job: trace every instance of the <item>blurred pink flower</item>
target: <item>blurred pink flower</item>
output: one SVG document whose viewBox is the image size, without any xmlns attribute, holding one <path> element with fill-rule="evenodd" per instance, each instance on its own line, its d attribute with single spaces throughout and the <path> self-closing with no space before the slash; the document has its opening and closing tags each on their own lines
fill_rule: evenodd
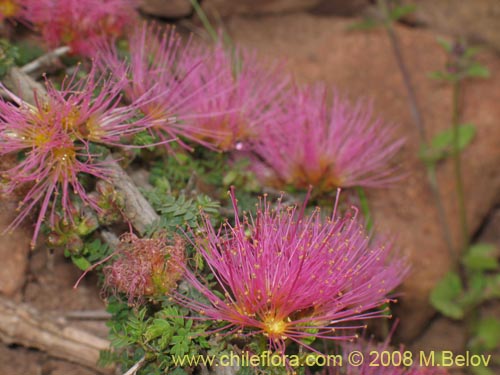
<svg viewBox="0 0 500 375">
<path fill-rule="evenodd" d="M 257 137 L 270 121 L 274 121 L 279 111 L 280 100 L 286 95 L 288 82 L 288 75 L 282 73 L 282 65 L 262 62 L 258 60 L 256 54 L 239 48 L 234 51 L 227 50 L 220 44 L 213 46 L 196 45 L 189 40 L 184 44 L 174 28 L 163 28 L 153 25 L 144 25 L 135 30 L 130 37 L 129 44 L 130 55 L 128 67 L 124 65 L 115 46 L 108 43 L 99 45 L 98 63 L 103 70 L 110 69 L 116 77 L 129 76 L 130 82 L 124 91 L 128 99 L 132 100 L 148 91 L 152 100 L 142 108 L 143 112 L 163 122 L 152 130 L 161 139 L 176 139 L 183 147 L 190 148 L 182 139 L 198 143 L 208 147 L 229 150 Z"/>
<path fill-rule="evenodd" d="M 110 40 L 123 34 L 125 30 L 136 21 L 137 15 L 135 9 L 137 0 L 22 0 L 25 7 L 23 15 L 29 21 L 38 29 L 49 48 L 53 48 L 65 45 L 70 46 L 72 53 L 87 56 L 93 56 L 96 42 L 101 39 Z"/>
<path fill-rule="evenodd" d="M 126 98 L 132 102 L 145 95 L 151 100 L 141 106 L 141 110 L 144 114 L 157 120 L 156 126 L 150 129 L 160 140 L 177 140 L 184 148 L 190 148 L 183 140 L 199 140 L 201 130 L 193 124 L 195 117 L 208 115 L 206 114 L 196 115 L 193 110 L 200 102 L 197 90 L 202 91 L 202 87 L 193 90 L 193 86 L 190 82 L 193 78 L 192 72 L 197 69 L 202 62 L 200 57 L 193 57 L 186 53 L 189 43 L 185 45 L 173 27 L 162 28 L 156 25 L 143 25 L 134 29 L 129 38 L 129 57 L 125 65 L 117 49 L 113 43 L 98 43 L 97 63 L 102 71 L 110 70 L 117 79 L 128 77 L 129 81 L 124 90 Z M 209 78 L 205 85 L 211 85 L 214 80 Z"/>
<path fill-rule="evenodd" d="M 370 244 L 363 227 L 356 221 L 356 216 L 337 217 L 335 210 L 331 218 L 324 221 L 318 208 L 309 216 L 304 214 L 305 207 L 286 207 L 279 202 L 274 209 L 266 199 L 259 205 L 255 217 L 246 217 L 240 221 L 234 192 L 230 192 L 236 217 L 234 227 L 226 222 L 217 233 L 207 218 L 203 229 L 207 237 L 195 245 L 213 274 L 224 297 L 213 291 L 193 273 L 187 270 L 184 278 L 207 299 L 206 303 L 178 293 L 173 295 L 177 302 L 199 313 L 201 319 L 220 320 L 228 323 L 220 330 L 231 329 L 229 333 L 237 332 L 243 335 L 266 335 L 268 339 L 270 348 L 284 353 L 286 340 L 290 340 L 308 348 L 305 338 L 321 338 L 335 340 L 346 340 L 354 337 L 353 330 L 361 327 L 361 320 L 385 316 L 384 312 L 376 308 L 390 301 L 387 296 L 401 281 L 407 269 L 403 261 L 393 257 L 392 245 Z"/>
<path fill-rule="evenodd" d="M 319 191 L 331 191 L 338 187 L 377 187 L 386 186 L 399 178 L 393 174 L 397 168 L 391 165 L 391 161 L 403 145 L 404 141 L 395 137 L 395 127 L 384 124 L 380 119 L 372 119 L 372 105 L 360 101 L 353 105 L 334 92 L 331 102 L 327 97 L 326 86 L 318 85 L 296 90 L 284 108 L 285 114 L 275 125 L 262 133 L 258 144 L 253 148 L 258 157 L 254 165 L 254 171 L 263 183 L 279 188 L 290 186 L 297 188 L 306 189 L 311 185 Z"/>
<path fill-rule="evenodd" d="M 193 78 L 189 80 L 193 85 L 192 92 L 196 92 L 193 109 L 198 115 L 195 120 L 195 124 L 201 131 L 202 139 L 212 144 L 219 149 L 224 151 L 242 148 L 247 149 L 252 142 L 263 135 L 268 127 L 274 123 L 282 112 L 280 107 L 284 98 L 289 94 L 289 75 L 284 72 L 284 64 L 260 59 L 255 52 L 239 47 L 233 49 L 227 48 L 220 42 L 214 46 L 192 47 L 189 52 L 194 56 L 202 57 L 202 64 L 192 72 Z M 213 84 L 204 84 L 213 79 Z"/>
<path fill-rule="evenodd" d="M 110 175 L 105 162 L 97 160 L 101 155 L 95 155 L 91 150 L 91 142 L 111 146 L 127 146 L 122 144 L 130 135 L 145 130 L 152 124 L 148 118 L 136 119 L 137 109 L 134 105 L 119 107 L 121 86 L 116 82 L 107 81 L 91 72 L 86 79 L 76 80 L 77 73 L 63 82 L 61 90 L 57 90 L 47 81 L 47 95 L 37 96 L 36 105 L 31 105 L 10 93 L 13 104 L 0 99 L 0 155 L 20 155 L 19 163 L 1 174 L 6 181 L 5 192 L 9 193 L 22 186 L 29 186 L 29 190 L 19 205 L 20 214 L 9 228 L 15 227 L 40 203 L 40 210 L 34 231 L 32 245 L 34 245 L 44 219 L 48 214 L 50 226 L 54 224 L 58 205 L 62 208 L 63 220 L 71 220 L 72 203 L 71 194 L 78 196 L 84 204 L 90 204 L 93 208 L 98 209 L 78 179 L 80 172 L 105 180 Z M 98 94 L 93 94 L 97 87 L 101 88 Z"/>
</svg>

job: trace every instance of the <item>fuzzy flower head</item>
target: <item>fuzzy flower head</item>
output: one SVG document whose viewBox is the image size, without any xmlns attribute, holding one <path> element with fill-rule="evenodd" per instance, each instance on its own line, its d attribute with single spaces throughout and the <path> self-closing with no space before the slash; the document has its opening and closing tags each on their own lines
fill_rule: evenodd
<svg viewBox="0 0 500 375">
<path fill-rule="evenodd" d="M 111 173 L 104 161 L 98 161 L 103 156 L 95 153 L 93 145 L 98 144 L 109 146 L 123 146 L 122 142 L 132 135 L 147 128 L 151 123 L 145 118 L 136 120 L 136 108 L 132 106 L 120 107 L 120 85 L 97 77 L 92 70 L 86 79 L 78 80 L 75 75 L 63 82 L 61 90 L 57 90 L 47 80 L 47 94 L 38 97 L 34 106 L 11 94 L 12 103 L 0 100 L 0 156 L 9 155 L 18 155 L 20 161 L 13 167 L 2 172 L 2 177 L 5 181 L 5 192 L 10 193 L 20 187 L 30 187 L 19 206 L 20 213 L 10 227 L 15 227 L 39 204 L 40 209 L 33 237 L 33 247 L 43 221 L 48 217 L 51 228 L 57 221 L 55 213 L 60 208 L 63 221 L 71 220 L 73 203 L 74 198 L 98 210 L 93 200 L 86 192 L 78 177 L 84 173 L 98 179 L 108 179 Z M 94 95 L 98 84 L 101 92 Z"/>
<path fill-rule="evenodd" d="M 125 65 L 117 49 L 113 43 L 99 43 L 97 61 L 102 70 L 109 70 L 118 80 L 125 76 L 129 78 L 129 83 L 124 89 L 125 97 L 132 102 L 147 94 L 150 100 L 139 108 L 146 115 L 158 121 L 151 129 L 152 134 L 160 140 L 175 140 L 183 147 L 190 148 L 183 140 L 197 141 L 207 134 L 201 134 L 204 130 L 194 126 L 194 118 L 200 116 L 207 116 L 207 114 L 195 114 L 193 110 L 206 98 L 201 99 L 196 90 L 200 91 L 207 85 L 213 85 L 213 77 L 193 91 L 194 72 L 202 65 L 201 57 L 194 57 L 188 54 L 189 42 L 184 45 L 179 35 L 173 27 L 164 28 L 154 25 L 145 24 L 135 28 L 129 37 L 129 55 Z"/>
<path fill-rule="evenodd" d="M 310 216 L 304 215 L 304 208 L 286 207 L 279 200 L 275 209 L 266 199 L 258 205 L 256 215 L 239 220 L 236 200 L 233 191 L 231 195 L 235 212 L 235 225 L 226 223 L 218 232 L 214 230 L 209 220 L 205 221 L 206 242 L 198 243 L 197 248 L 215 276 L 224 297 L 213 292 L 191 272 L 186 272 L 187 281 L 205 297 L 208 302 L 198 301 L 179 294 L 174 296 L 179 303 L 199 313 L 202 318 L 224 321 L 230 333 L 238 332 L 244 335 L 265 335 L 268 339 L 270 349 L 284 352 L 286 341 L 293 341 L 308 348 L 303 340 L 309 338 L 344 340 L 354 337 L 353 331 L 361 326 L 360 320 L 382 316 L 383 312 L 374 309 L 388 302 L 387 294 L 401 282 L 406 268 L 401 260 L 394 259 L 390 245 L 371 245 L 364 231 L 354 216 L 338 217 L 335 212 L 331 218 L 324 221 L 318 208 Z M 351 333 L 338 334 L 336 330 L 342 327 Z"/>
<path fill-rule="evenodd" d="M 198 68 L 193 71 L 193 77 L 190 81 L 193 86 L 192 91 L 198 99 L 194 101 L 193 111 L 198 114 L 195 120 L 196 127 L 200 130 L 201 140 L 207 142 L 224 151 L 243 148 L 248 148 L 247 144 L 251 144 L 282 112 L 280 106 L 283 100 L 288 93 L 289 75 L 284 73 L 284 64 L 266 61 L 259 58 L 256 53 L 240 47 L 233 50 L 226 48 L 221 42 L 214 46 L 192 47 L 190 52 L 193 56 L 197 56 L 202 62 Z M 205 84 L 211 80 L 212 84 Z"/>
<path fill-rule="evenodd" d="M 126 294 L 130 303 L 141 300 L 146 297 L 158 297 L 169 293 L 176 285 L 184 273 L 183 265 L 186 261 L 184 243 L 180 236 L 169 242 L 164 234 L 160 234 L 153 238 L 139 238 L 132 234 L 126 234 L 121 237 L 117 250 L 118 259 L 104 268 L 105 282 L 106 287 L 118 292 Z"/>
<path fill-rule="evenodd" d="M 49 48 L 53 48 L 64 45 L 70 45 L 72 53 L 88 56 L 93 56 L 96 42 L 102 39 L 108 40 L 122 35 L 127 27 L 136 20 L 135 0 L 23 0 L 25 4 L 25 17 L 38 29 Z"/>
<path fill-rule="evenodd" d="M 266 184 L 280 188 L 290 186 L 301 189 L 306 189 L 311 185 L 318 191 L 331 191 L 339 187 L 384 187 L 398 178 L 394 176 L 395 168 L 390 165 L 391 160 L 403 145 L 403 140 L 394 138 L 394 127 L 386 126 L 380 119 L 373 120 L 371 105 L 361 102 L 353 105 L 335 93 L 331 101 L 327 99 L 327 90 L 323 85 L 301 89 L 296 89 L 296 93 L 284 108 L 286 115 L 264 134 L 255 148 L 255 152 L 259 157 L 255 165 L 256 175 Z"/>
</svg>

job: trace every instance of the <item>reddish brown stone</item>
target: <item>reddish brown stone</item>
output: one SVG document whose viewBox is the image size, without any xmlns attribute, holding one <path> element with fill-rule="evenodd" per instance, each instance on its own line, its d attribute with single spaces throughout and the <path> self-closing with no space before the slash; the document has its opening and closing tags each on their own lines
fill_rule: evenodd
<svg viewBox="0 0 500 375">
<path fill-rule="evenodd" d="M 322 0 L 204 0 L 202 3 L 203 8 L 207 10 L 207 12 L 221 16 L 225 16 L 243 14 L 250 15 L 275 14 L 311 10 L 320 4 Z"/>
<path fill-rule="evenodd" d="M 4 233 L 5 230 L 15 217 L 15 203 L 11 204 L 5 201 L 0 201 L 0 258 L 2 264 L 0 274 L 0 293 L 8 296 L 12 296 L 18 292 L 24 284 L 28 265 L 28 256 L 30 249 L 31 234 L 26 229 L 22 228 L 15 229 L 12 233 Z"/>
<path fill-rule="evenodd" d="M 167 18 L 172 19 L 185 17 L 189 16 L 192 12 L 192 8 L 190 0 L 140 0 L 140 10 L 146 14 L 157 17 Z"/>
<path fill-rule="evenodd" d="M 403 3 L 412 4 L 416 5 L 416 11 L 411 17 L 415 21 L 437 30 L 459 37 L 465 37 L 470 40 L 476 42 L 484 43 L 490 45 L 500 52 L 500 22 L 498 22 L 500 15 L 500 3 L 496 0 L 477 0 L 473 1 L 453 0 L 403 0 Z"/>
</svg>

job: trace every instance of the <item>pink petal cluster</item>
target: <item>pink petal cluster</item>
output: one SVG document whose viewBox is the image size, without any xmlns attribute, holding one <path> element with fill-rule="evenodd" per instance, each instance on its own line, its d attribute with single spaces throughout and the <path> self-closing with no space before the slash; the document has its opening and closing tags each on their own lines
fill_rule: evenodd
<svg viewBox="0 0 500 375">
<path fill-rule="evenodd" d="M 153 238 L 139 238 L 132 234 L 126 234 L 121 237 L 117 250 L 118 257 L 111 265 L 104 267 L 105 284 L 107 288 L 127 295 L 129 303 L 139 301 L 145 297 L 157 297 L 167 294 L 174 288 L 184 272 L 183 266 L 186 262 L 184 242 L 179 236 L 170 242 L 164 233 L 160 233 Z"/>
<path fill-rule="evenodd" d="M 57 90 L 47 81 L 47 95 L 37 96 L 36 105 L 29 105 L 11 93 L 12 103 L 0 99 L 0 156 L 9 155 L 21 155 L 20 161 L 13 167 L 1 173 L 6 182 L 5 192 L 10 193 L 19 188 L 28 186 L 29 190 L 19 205 L 20 214 L 10 226 L 15 228 L 39 203 L 40 209 L 31 244 L 34 245 L 43 221 L 48 216 L 51 227 L 56 222 L 56 208 L 61 207 L 64 220 L 71 220 L 72 204 L 72 195 L 76 195 L 85 204 L 89 204 L 97 209 L 78 178 L 81 173 L 91 175 L 100 179 L 105 179 L 110 176 L 106 163 L 98 160 L 99 155 L 94 155 L 90 148 L 91 142 L 111 146 L 119 146 L 133 134 L 146 129 L 152 124 L 148 118 L 136 119 L 137 109 L 134 105 L 119 107 L 121 87 L 118 83 L 105 80 L 101 77 L 97 77 L 93 69 L 86 79 L 76 80 L 76 74 L 63 82 L 61 90 Z M 98 94 L 93 94 L 97 87 L 101 88 Z"/>
<path fill-rule="evenodd" d="M 383 187 L 398 178 L 394 176 L 395 167 L 390 166 L 390 161 L 400 149 L 404 142 L 394 137 L 394 127 L 387 126 L 379 119 L 373 119 L 372 106 L 361 101 L 353 105 L 335 92 L 329 101 L 326 87 L 322 85 L 297 88 L 284 109 L 286 114 L 260 138 L 260 143 L 254 148 L 259 160 L 255 162 L 255 173 L 266 184 L 281 188 L 285 186 L 306 189 L 311 185 L 319 191 L 331 191 L 338 187 Z"/>
<path fill-rule="evenodd" d="M 232 49 L 225 48 L 221 42 L 213 46 L 202 48 L 191 48 L 192 56 L 201 57 L 202 64 L 193 73 L 193 79 L 189 80 L 194 84 L 191 91 L 197 93 L 193 109 L 197 115 L 194 125 L 201 130 L 200 134 L 204 135 L 203 139 L 221 150 L 226 151 L 236 149 L 249 149 L 254 140 L 266 133 L 266 128 L 270 127 L 279 117 L 282 113 L 281 104 L 288 94 L 289 76 L 283 73 L 284 64 L 260 59 L 255 52 L 239 47 Z M 213 80 L 213 84 L 207 85 L 203 83 Z"/>
<path fill-rule="evenodd" d="M 318 208 L 310 216 L 304 213 L 305 208 L 287 207 L 279 202 L 274 209 L 265 197 L 259 206 L 256 215 L 239 219 L 236 198 L 231 191 L 235 217 L 235 225 L 226 224 L 217 232 L 207 218 L 203 229 L 207 238 L 195 245 L 217 280 L 217 288 L 224 296 L 213 291 L 193 273 L 187 270 L 184 278 L 207 299 L 205 303 L 177 293 L 174 297 L 179 303 L 199 313 L 202 319 L 214 319 L 226 322 L 225 329 L 245 335 L 267 335 L 270 349 L 284 352 L 287 340 L 309 348 L 303 339 L 310 338 L 321 338 L 335 340 L 351 339 L 355 334 L 337 332 L 351 332 L 361 326 L 360 320 L 384 316 L 383 311 L 374 309 L 388 302 L 387 295 L 401 282 L 407 268 L 402 260 L 395 258 L 390 245 L 372 244 L 354 215 L 342 217 L 336 215 L 335 211 L 330 219 L 324 220 Z"/>
<path fill-rule="evenodd" d="M 126 28 L 136 21 L 137 14 L 135 10 L 136 0 L 22 0 L 25 6 L 24 17 L 38 29 L 49 48 L 53 48 L 64 45 L 70 46 L 72 53 L 88 56 L 93 56 L 96 42 L 102 39 L 109 40 L 123 34 Z"/>
</svg>

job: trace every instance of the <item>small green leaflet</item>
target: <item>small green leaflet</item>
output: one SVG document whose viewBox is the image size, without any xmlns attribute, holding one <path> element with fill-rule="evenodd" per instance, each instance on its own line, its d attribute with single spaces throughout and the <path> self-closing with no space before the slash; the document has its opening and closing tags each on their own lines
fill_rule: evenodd
<svg viewBox="0 0 500 375">
<path fill-rule="evenodd" d="M 448 129 L 437 134 L 431 141 L 429 147 L 422 146 L 419 154 L 422 160 L 428 164 L 434 164 L 446 157 L 453 151 L 454 133 L 454 129 Z M 476 133 L 476 129 L 475 125 L 469 123 L 467 124 L 458 125 L 458 147 L 459 151 L 463 151 L 472 141 L 474 138 Z"/>
</svg>

